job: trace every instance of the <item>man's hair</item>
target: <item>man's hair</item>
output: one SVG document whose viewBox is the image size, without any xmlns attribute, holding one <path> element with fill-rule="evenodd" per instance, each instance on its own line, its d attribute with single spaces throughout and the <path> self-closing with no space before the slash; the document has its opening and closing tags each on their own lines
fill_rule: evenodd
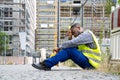
<svg viewBox="0 0 120 80">
<path fill-rule="evenodd" d="M 70 29 L 74 27 L 80 26 L 80 24 L 78 23 L 76 23 L 70 26 L 72 27 Z"/>
</svg>

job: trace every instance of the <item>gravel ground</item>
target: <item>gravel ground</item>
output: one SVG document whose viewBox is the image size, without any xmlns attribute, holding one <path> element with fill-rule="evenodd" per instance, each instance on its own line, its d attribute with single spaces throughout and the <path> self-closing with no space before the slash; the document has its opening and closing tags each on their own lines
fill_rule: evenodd
<svg viewBox="0 0 120 80">
<path fill-rule="evenodd" d="M 83 70 L 79 68 L 72 68 L 63 66 L 59 67 L 53 67 L 51 71 L 48 71 L 38 70 L 34 68 L 30 65 L 0 65 L 0 80 L 120 80 L 120 76 L 109 74 L 99 72 L 91 70 Z"/>
</svg>

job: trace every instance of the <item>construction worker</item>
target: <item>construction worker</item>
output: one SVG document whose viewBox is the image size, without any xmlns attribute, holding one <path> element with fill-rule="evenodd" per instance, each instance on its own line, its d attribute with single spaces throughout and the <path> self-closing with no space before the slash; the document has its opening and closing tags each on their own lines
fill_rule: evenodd
<svg viewBox="0 0 120 80">
<path fill-rule="evenodd" d="M 51 70 L 51 68 L 55 65 L 59 63 L 57 62 L 63 62 L 69 59 L 73 60 L 74 62 L 82 68 L 85 69 L 94 69 L 99 67 L 101 60 L 101 53 L 100 48 L 95 36 L 90 30 L 85 30 L 85 32 L 81 26 L 77 23 L 76 23 L 71 26 L 70 30 L 68 30 L 67 35 L 69 38 L 69 40 L 65 42 L 61 45 L 62 46 L 56 49 L 54 49 L 57 53 L 56 55 L 43 61 L 42 63 L 36 64 L 32 64 L 33 67 L 37 69 L 44 70 Z"/>
</svg>

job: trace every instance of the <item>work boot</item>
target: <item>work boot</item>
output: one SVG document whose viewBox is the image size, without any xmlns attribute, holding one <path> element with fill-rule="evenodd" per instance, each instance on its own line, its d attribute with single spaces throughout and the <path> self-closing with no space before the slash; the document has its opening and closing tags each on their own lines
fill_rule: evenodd
<svg viewBox="0 0 120 80">
<path fill-rule="evenodd" d="M 43 62 L 42 63 L 38 63 L 37 65 L 37 63 L 33 63 L 32 66 L 37 69 L 42 70 L 47 70 L 48 71 L 52 69 L 50 68 Z"/>
</svg>

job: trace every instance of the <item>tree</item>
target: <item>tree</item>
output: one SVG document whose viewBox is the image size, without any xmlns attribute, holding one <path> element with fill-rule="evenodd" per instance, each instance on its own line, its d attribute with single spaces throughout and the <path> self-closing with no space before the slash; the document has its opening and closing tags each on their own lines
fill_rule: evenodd
<svg viewBox="0 0 120 80">
<path fill-rule="evenodd" d="M 113 1 L 114 0 L 107 0 L 105 4 L 105 10 L 108 15 L 108 17 L 111 13 L 111 7 L 116 5 L 115 4 Z"/>
<path fill-rule="evenodd" d="M 8 49 L 8 43 L 7 45 L 8 41 L 8 35 L 4 32 L 0 32 L 0 54 L 1 56 L 5 48 L 5 41 L 6 43 L 6 49 Z M 6 36 L 6 41 L 5 39 Z"/>
<path fill-rule="evenodd" d="M 118 0 L 118 4 L 120 4 L 120 0 Z"/>
</svg>

